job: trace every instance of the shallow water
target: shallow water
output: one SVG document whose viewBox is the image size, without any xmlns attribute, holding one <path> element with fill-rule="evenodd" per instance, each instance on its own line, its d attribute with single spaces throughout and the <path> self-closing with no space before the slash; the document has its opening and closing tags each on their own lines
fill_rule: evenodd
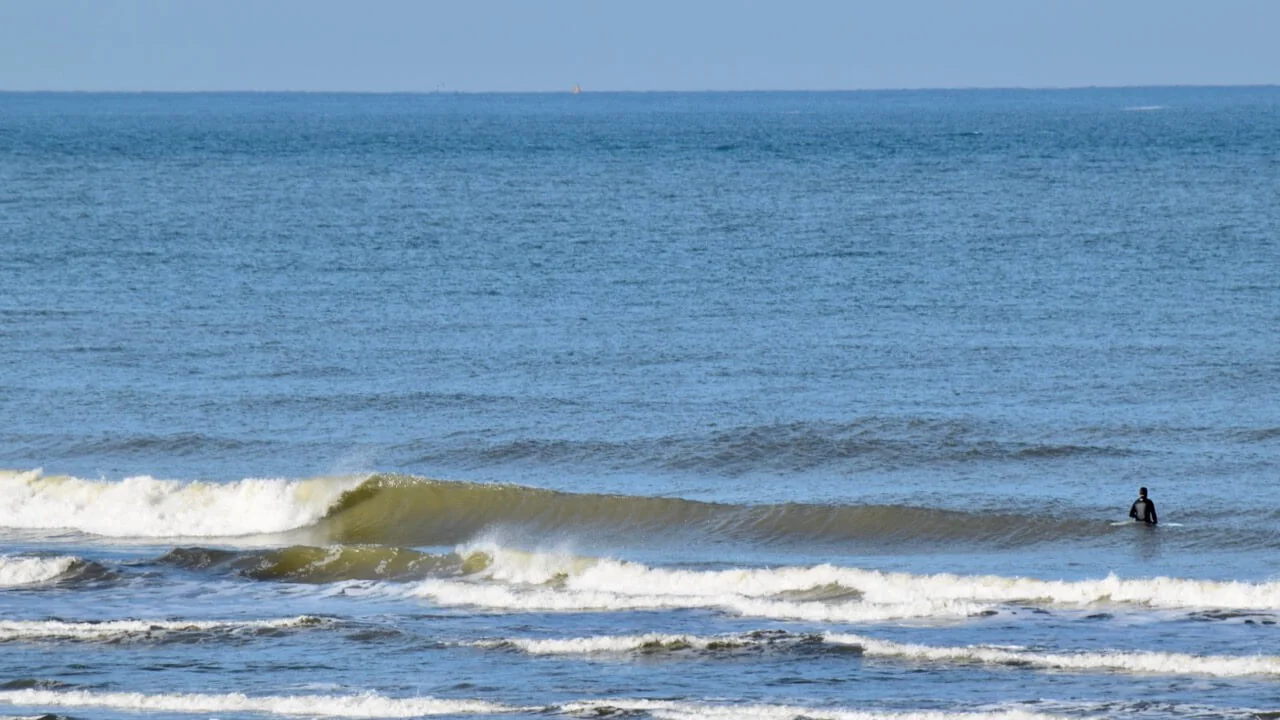
<svg viewBox="0 0 1280 720">
<path fill-rule="evenodd" d="M 0 487 L 0 714 L 87 717 L 470 717 L 815 718 L 1001 716 L 1247 717 L 1280 710 L 1280 494 L 1280 90 L 1183 88 L 1059 91 L 578 95 L 0 95 Z M 1138 485 L 1148 485 L 1163 522 L 1155 529 L 1123 522 Z"/>
</svg>

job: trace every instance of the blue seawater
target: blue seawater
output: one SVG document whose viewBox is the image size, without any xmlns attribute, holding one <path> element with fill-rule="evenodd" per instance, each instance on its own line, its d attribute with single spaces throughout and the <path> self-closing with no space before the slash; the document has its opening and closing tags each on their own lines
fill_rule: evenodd
<svg viewBox="0 0 1280 720">
<path fill-rule="evenodd" d="M 1278 87 L 811 93 L 504 95 L 148 94 L 0 94 L 0 714 L 78 718 L 451 717 L 804 718 L 1270 718 L 1280 711 L 1280 95 Z M 1149 487 L 1161 524 L 1147 528 L 1126 518 L 1139 485 Z"/>
</svg>

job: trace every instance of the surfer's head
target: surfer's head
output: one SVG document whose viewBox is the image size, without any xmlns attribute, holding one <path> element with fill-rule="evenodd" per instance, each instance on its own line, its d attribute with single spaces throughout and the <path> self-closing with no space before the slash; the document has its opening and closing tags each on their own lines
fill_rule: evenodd
<svg viewBox="0 0 1280 720">
<path fill-rule="evenodd" d="M 1147 488 L 1145 487 L 1140 487 L 1139 490 L 1139 496 L 1143 498 L 1147 497 Z"/>
</svg>

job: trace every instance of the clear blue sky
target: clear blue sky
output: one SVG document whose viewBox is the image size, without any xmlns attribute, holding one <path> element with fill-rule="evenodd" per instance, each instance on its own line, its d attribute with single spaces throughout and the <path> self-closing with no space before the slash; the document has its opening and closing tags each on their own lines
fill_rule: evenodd
<svg viewBox="0 0 1280 720">
<path fill-rule="evenodd" d="M 399 0 L 0 0 L 0 90 L 564 91 L 579 82 L 584 90 L 818 89 L 1267 84 L 1280 83 L 1280 1 L 1270 0 L 754 0 L 458 0 L 434 2 Z"/>
</svg>

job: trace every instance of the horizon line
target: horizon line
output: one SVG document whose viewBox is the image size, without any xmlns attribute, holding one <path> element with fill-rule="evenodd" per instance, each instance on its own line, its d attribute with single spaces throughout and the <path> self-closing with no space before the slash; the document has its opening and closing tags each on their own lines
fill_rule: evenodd
<svg viewBox="0 0 1280 720">
<path fill-rule="evenodd" d="M 157 95 L 236 94 L 393 95 L 495 95 L 684 94 L 817 93 L 930 92 L 999 91 L 1065 91 L 1088 90 L 1161 89 L 1263 89 L 1280 87 L 1280 83 L 1235 83 L 1213 84 L 1186 83 L 1179 84 L 1124 85 L 1094 84 L 1085 85 L 1005 86 L 1000 85 L 832 88 L 687 89 L 585 89 L 575 92 L 572 85 L 564 89 L 516 90 L 487 90 L 441 89 L 421 90 L 283 89 L 0 89 L 0 94 L 65 94 L 69 95 L 152 94 Z"/>
</svg>

